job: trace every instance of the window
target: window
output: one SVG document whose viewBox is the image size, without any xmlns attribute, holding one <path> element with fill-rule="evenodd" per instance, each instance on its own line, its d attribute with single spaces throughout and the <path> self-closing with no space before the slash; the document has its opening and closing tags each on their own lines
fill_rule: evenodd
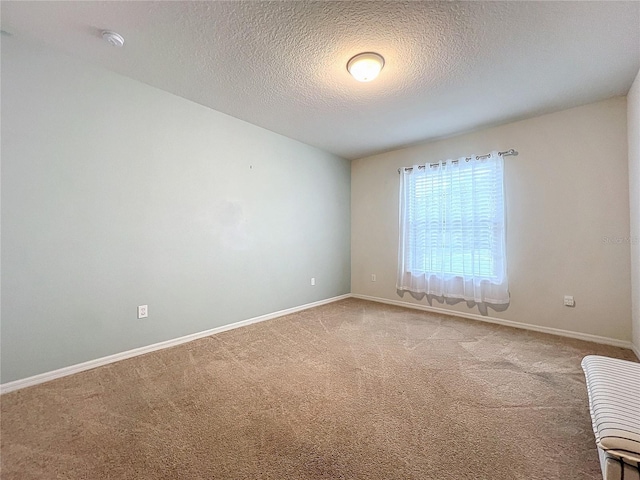
<svg viewBox="0 0 640 480">
<path fill-rule="evenodd" d="M 480 302 L 503 304 L 509 302 L 506 268 L 505 233 L 505 215 L 503 179 L 503 159 L 496 151 L 489 155 L 404 169 L 401 173 L 399 264 L 397 289 L 401 290 Z"/>
</svg>

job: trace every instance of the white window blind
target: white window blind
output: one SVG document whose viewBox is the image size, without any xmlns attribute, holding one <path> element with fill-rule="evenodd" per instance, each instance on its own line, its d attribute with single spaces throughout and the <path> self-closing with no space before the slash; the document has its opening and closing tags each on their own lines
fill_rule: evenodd
<svg viewBox="0 0 640 480">
<path fill-rule="evenodd" d="M 503 173 L 503 158 L 493 151 L 487 158 L 469 160 L 465 158 L 419 167 L 401 170 L 399 263 L 397 289 L 406 291 L 489 303 L 504 304 L 509 302 L 506 268 L 504 186 Z"/>
</svg>

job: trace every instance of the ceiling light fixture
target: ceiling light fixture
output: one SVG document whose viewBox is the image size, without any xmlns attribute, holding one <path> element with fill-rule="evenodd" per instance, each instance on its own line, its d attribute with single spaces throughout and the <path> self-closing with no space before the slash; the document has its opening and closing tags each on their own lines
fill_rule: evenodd
<svg viewBox="0 0 640 480">
<path fill-rule="evenodd" d="M 384 58 L 379 54 L 372 52 L 365 52 L 354 56 L 349 61 L 347 65 L 347 69 L 352 76 L 358 81 L 363 82 L 370 82 L 376 78 L 384 66 Z"/>
<path fill-rule="evenodd" d="M 115 32 L 111 31 L 106 31 L 106 30 L 102 32 L 102 38 L 108 43 L 113 46 L 118 47 L 122 47 L 124 44 L 124 38 L 119 34 Z"/>
</svg>

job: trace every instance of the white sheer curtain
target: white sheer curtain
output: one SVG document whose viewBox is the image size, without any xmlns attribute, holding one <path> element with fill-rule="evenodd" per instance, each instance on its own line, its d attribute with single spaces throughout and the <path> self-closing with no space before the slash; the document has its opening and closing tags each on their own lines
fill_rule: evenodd
<svg viewBox="0 0 640 480">
<path fill-rule="evenodd" d="M 397 283 L 397 290 L 493 304 L 508 304 L 509 300 L 505 238 L 505 220 L 503 158 L 493 151 L 487 158 L 472 156 L 469 161 L 465 158 L 401 170 L 400 199 L 399 257 Z"/>
</svg>

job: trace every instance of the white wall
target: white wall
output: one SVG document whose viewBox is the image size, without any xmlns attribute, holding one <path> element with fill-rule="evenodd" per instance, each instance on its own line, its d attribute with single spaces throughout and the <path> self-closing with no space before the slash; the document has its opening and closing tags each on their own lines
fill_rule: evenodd
<svg viewBox="0 0 640 480">
<path fill-rule="evenodd" d="M 636 353 L 640 352 L 640 72 L 639 72 L 627 96 L 628 134 L 628 140 L 630 211 L 631 226 L 630 231 L 631 255 L 632 292 L 632 340 L 636 349 Z"/>
<path fill-rule="evenodd" d="M 622 240 L 629 235 L 629 189 L 627 155 L 626 98 L 619 97 L 589 105 L 353 161 L 352 170 L 352 293 L 401 301 L 395 289 L 398 231 L 398 167 L 512 148 L 519 150 L 519 156 L 505 158 L 507 206 L 507 244 L 511 302 L 505 312 L 488 309 L 489 316 L 508 320 L 629 341 L 631 336 L 630 247 Z M 478 307 L 469 308 L 465 303 L 450 305 L 434 302 L 433 306 L 466 313 L 478 313 Z M 575 308 L 563 307 L 564 294 L 575 295 Z M 402 300 L 425 305 L 428 300 L 416 301 L 406 293 Z M 377 274 L 377 282 L 371 282 L 370 274 Z"/>
<path fill-rule="evenodd" d="M 2 383 L 51 370 L 350 292 L 350 165 L 346 160 L 137 82 L 10 37 L 2 37 Z M 149 304 L 149 319 L 136 320 L 136 306 Z M 317 278 L 317 286 L 310 286 L 310 277 Z"/>
</svg>

